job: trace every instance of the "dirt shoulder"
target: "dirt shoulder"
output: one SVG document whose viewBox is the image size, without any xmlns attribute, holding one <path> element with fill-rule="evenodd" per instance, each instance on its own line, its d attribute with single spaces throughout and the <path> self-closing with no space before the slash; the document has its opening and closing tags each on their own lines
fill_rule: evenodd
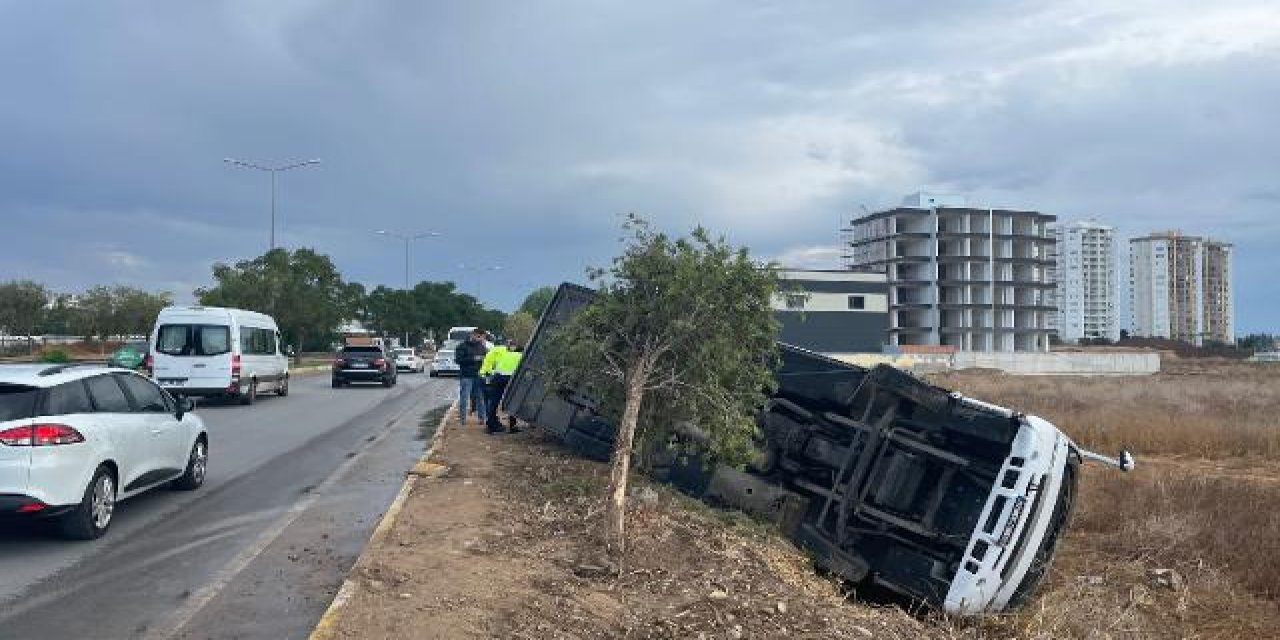
<svg viewBox="0 0 1280 640">
<path fill-rule="evenodd" d="M 838 586 L 817 576 L 802 555 L 751 520 L 708 510 L 663 488 L 642 484 L 629 521 L 634 540 L 620 576 L 610 576 L 592 557 L 606 468 L 573 457 L 534 432 L 488 436 L 478 424 L 459 425 L 452 416 L 431 460 L 449 468 L 443 478 L 420 478 L 382 543 L 368 549 L 352 575 L 352 593 L 330 631 L 335 638 L 480 638 L 719 637 L 916 638 L 927 625 L 897 610 L 845 605 Z"/>
<path fill-rule="evenodd" d="M 352 577 L 352 594 L 331 630 L 337 638 L 1067 638 L 1255 637 L 1276 622 L 1274 603 L 1246 596 L 1211 566 L 1182 563 L 1169 585 L 1150 572 L 1168 565 L 1139 548 L 1125 548 L 1121 532 L 1100 526 L 1102 513 L 1089 514 L 1089 500 L 1105 502 L 1111 477 L 1093 473 L 1101 487 L 1089 482 L 1081 524 L 1067 538 L 1042 596 L 1021 612 L 974 622 L 911 614 L 896 606 L 869 606 L 816 572 L 805 556 L 767 527 L 739 515 L 713 510 L 662 487 L 637 481 L 628 522 L 631 544 L 619 574 L 612 575 L 595 553 L 607 467 L 572 456 L 535 430 L 515 435 L 487 436 L 478 424 L 461 425 L 451 418 L 432 460 L 449 468 L 444 477 L 419 479 L 389 533 L 366 551 Z"/>
</svg>

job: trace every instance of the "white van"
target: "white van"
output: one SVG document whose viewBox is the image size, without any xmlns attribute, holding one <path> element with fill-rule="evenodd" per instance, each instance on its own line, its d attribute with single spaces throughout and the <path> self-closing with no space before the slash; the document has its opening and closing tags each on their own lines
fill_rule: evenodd
<svg viewBox="0 0 1280 640">
<path fill-rule="evenodd" d="M 476 330 L 477 327 L 471 326 L 458 326 L 449 328 L 447 335 L 447 340 L 455 340 L 459 342 L 464 342 L 469 339 L 472 332 Z"/>
<path fill-rule="evenodd" d="M 280 344 L 280 333 L 275 320 L 268 315 L 239 309 L 196 306 L 170 306 L 160 312 L 150 340 L 152 375 L 158 384 L 174 395 L 236 398 L 243 404 L 252 404 L 263 390 L 286 396 L 289 390 L 288 358 Z"/>
</svg>

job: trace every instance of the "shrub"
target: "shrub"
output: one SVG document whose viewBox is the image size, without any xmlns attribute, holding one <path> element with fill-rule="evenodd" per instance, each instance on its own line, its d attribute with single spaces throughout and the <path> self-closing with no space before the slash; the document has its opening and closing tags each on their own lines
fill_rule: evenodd
<svg viewBox="0 0 1280 640">
<path fill-rule="evenodd" d="M 46 363 L 61 364 L 68 363 L 72 360 L 69 355 L 65 350 L 59 349 L 52 349 L 42 353 L 40 357 L 40 362 Z"/>
</svg>

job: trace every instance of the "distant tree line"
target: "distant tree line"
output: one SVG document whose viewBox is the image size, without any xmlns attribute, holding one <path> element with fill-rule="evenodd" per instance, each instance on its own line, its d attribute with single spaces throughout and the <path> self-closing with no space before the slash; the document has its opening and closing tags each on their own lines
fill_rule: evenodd
<svg viewBox="0 0 1280 640">
<path fill-rule="evenodd" d="M 42 284 L 28 280 L 16 280 L 0 283 L 0 332 L 13 336 L 63 335 L 94 339 L 107 339 L 112 337 L 145 334 L 149 332 L 160 309 L 172 303 L 172 296 L 166 292 L 154 293 L 127 286 L 96 286 L 80 294 L 55 293 Z"/>
<path fill-rule="evenodd" d="M 488 308 L 471 295 L 459 292 L 453 282 L 422 282 L 407 290 L 379 286 L 369 291 L 361 284 L 347 282 L 329 257 L 306 248 L 294 251 L 276 249 L 256 258 L 229 264 L 215 264 L 213 268 L 214 285 L 196 290 L 195 295 L 201 304 L 242 308 L 269 314 L 278 321 L 286 342 L 302 350 L 325 350 L 335 341 L 343 323 L 357 320 L 367 329 L 385 336 L 406 336 L 415 344 L 428 337 L 442 337 L 450 326 L 480 326 L 500 333 L 507 316 L 501 311 Z"/>
<path fill-rule="evenodd" d="M 199 304 L 241 308 L 269 314 L 278 321 L 286 343 L 302 350 L 326 350 L 337 338 L 343 323 L 355 321 L 378 334 L 405 337 L 416 343 L 427 337 L 441 338 L 450 326 L 480 326 L 500 334 L 512 327 L 525 340 L 553 291 L 548 288 L 530 295 L 524 306 L 538 310 L 508 319 L 507 314 L 484 306 L 474 296 L 459 292 L 453 282 L 422 282 L 408 290 L 379 286 L 368 292 L 360 283 L 347 282 L 329 257 L 306 248 L 293 251 L 279 248 L 252 259 L 212 266 L 213 285 L 194 291 Z M 78 294 L 54 293 L 42 284 L 28 280 L 0 281 L 0 333 L 15 336 L 65 335 L 97 340 L 150 333 L 160 309 L 174 302 L 169 292 L 153 293 L 126 286 L 97 286 Z"/>
<path fill-rule="evenodd" d="M 1237 347 L 1254 352 L 1265 351 L 1274 351 L 1280 348 L 1280 335 L 1265 333 L 1253 333 L 1237 338 Z"/>
</svg>

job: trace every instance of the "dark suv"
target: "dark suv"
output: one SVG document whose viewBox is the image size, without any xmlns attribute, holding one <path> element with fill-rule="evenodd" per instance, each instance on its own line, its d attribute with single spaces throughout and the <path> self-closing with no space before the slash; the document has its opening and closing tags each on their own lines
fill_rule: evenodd
<svg viewBox="0 0 1280 640">
<path fill-rule="evenodd" d="M 354 382 L 379 382 L 387 388 L 397 383 L 397 372 L 394 359 L 381 346 L 346 346 L 336 355 L 332 368 L 332 388 L 338 388 Z"/>
</svg>

